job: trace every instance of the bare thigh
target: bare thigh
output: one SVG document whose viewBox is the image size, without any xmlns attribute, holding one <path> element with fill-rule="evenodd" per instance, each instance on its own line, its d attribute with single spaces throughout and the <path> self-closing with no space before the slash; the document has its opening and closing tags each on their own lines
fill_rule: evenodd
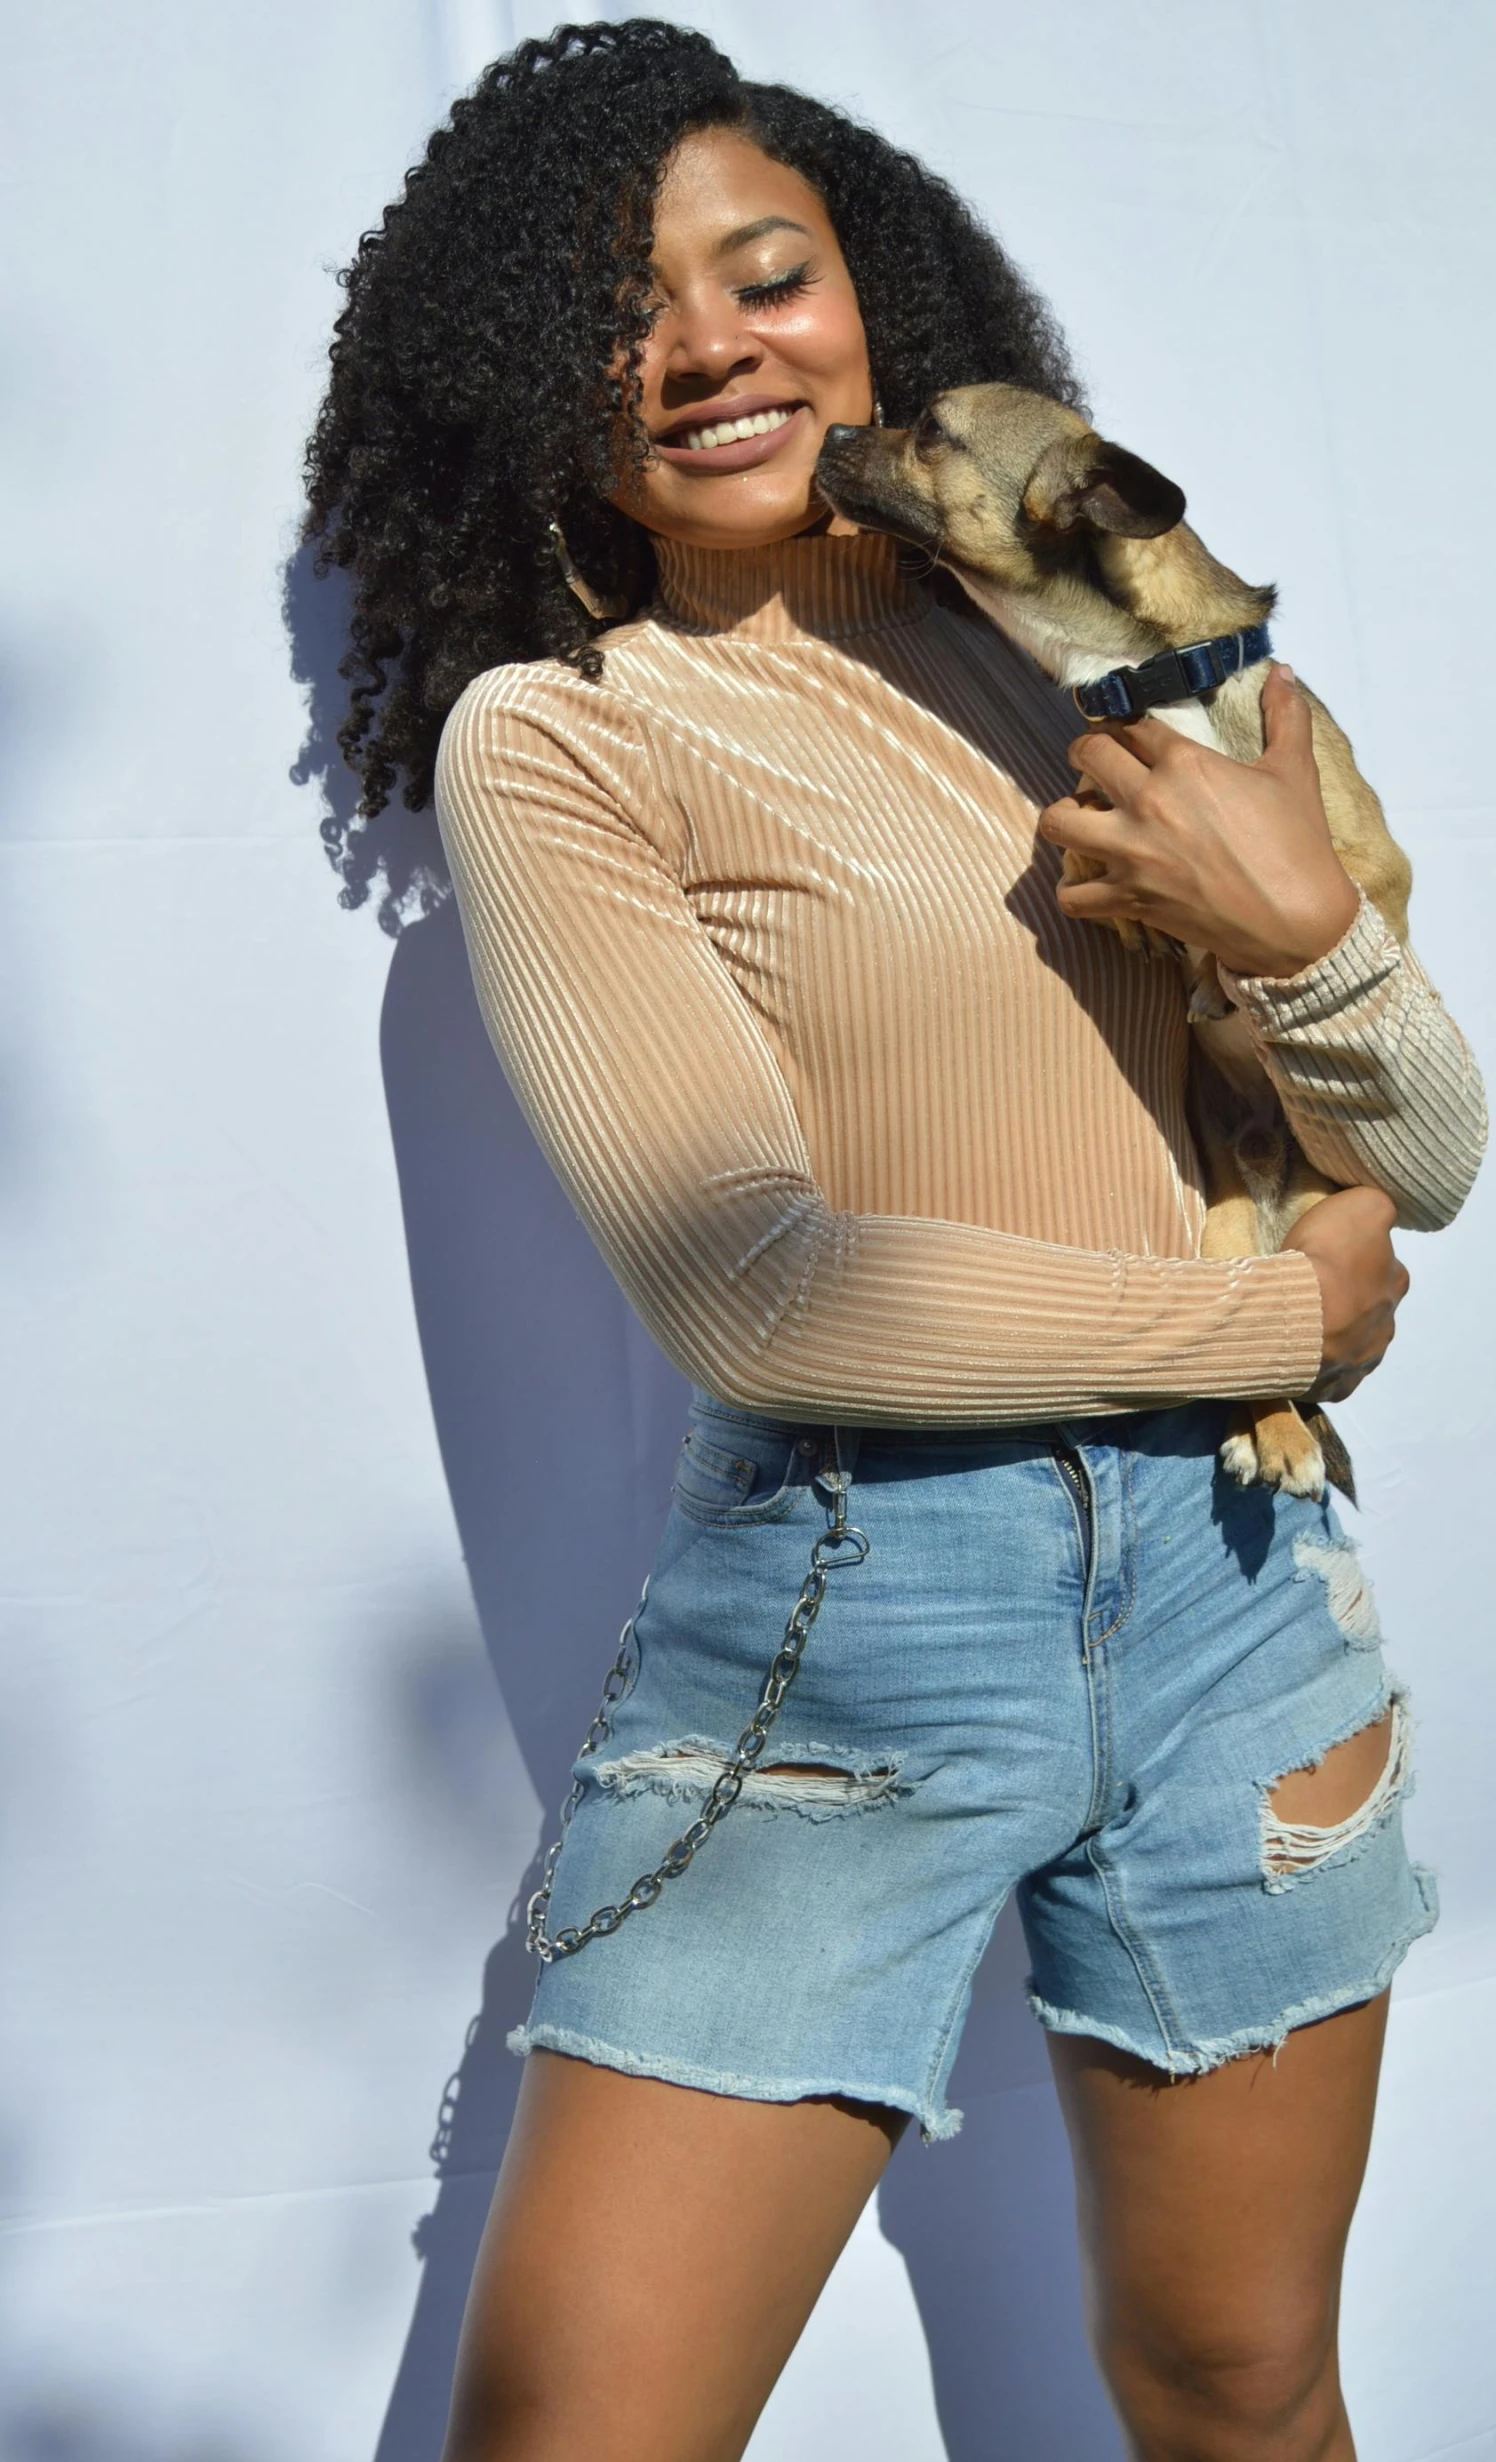
<svg viewBox="0 0 1496 2462">
<path fill-rule="evenodd" d="M 468 2301 L 445 2462 L 573 2462 L 602 2451 L 613 2462 L 731 2462 L 742 2453 L 760 2412 L 904 2126 L 901 2115 L 831 2099 L 778 2104 L 728 2098 L 621 2073 L 549 2052 L 528 2056 L 518 2107 Z"/>
<path fill-rule="evenodd" d="M 1387 1995 L 1291 2033 L 1277 2055 L 1249 2055 L 1199 2077 L 1176 2079 L 1094 2039 L 1052 2037 L 1052 2059 L 1074 2151 L 1091 2326 L 1099 2357 L 1138 2454 L 1350 2458 L 1354 2451 L 1340 2398 L 1336 2348 L 1341 2262 L 1368 2152 L 1387 2007 Z"/>
</svg>

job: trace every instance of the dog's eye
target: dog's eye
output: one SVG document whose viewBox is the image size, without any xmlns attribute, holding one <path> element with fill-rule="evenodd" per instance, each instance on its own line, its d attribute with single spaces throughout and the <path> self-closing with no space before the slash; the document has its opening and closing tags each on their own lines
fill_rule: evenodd
<svg viewBox="0 0 1496 2462">
<path fill-rule="evenodd" d="M 930 459 L 942 448 L 950 444 L 952 440 L 933 410 L 927 410 L 918 421 L 913 434 L 914 449 L 920 459 Z"/>
</svg>

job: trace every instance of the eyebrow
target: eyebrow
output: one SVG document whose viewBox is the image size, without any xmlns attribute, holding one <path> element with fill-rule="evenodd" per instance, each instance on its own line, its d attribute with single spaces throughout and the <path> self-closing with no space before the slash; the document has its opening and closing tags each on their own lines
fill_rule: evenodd
<svg viewBox="0 0 1496 2462">
<path fill-rule="evenodd" d="M 783 216 L 770 214 L 736 229 L 715 243 L 712 252 L 714 258 L 720 259 L 755 240 L 777 230 L 787 230 L 797 232 L 808 238 L 815 237 L 808 227 Z"/>
</svg>

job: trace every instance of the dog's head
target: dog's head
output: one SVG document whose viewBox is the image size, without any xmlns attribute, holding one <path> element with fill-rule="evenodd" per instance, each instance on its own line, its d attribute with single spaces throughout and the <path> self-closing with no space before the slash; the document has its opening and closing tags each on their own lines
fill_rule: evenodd
<svg viewBox="0 0 1496 2462">
<path fill-rule="evenodd" d="M 943 392 L 910 430 L 832 426 L 816 464 L 818 489 L 832 507 L 867 528 L 889 532 L 926 550 L 964 582 L 983 581 L 1008 594 L 1043 594 L 1060 575 L 1083 576 L 1104 587 L 1104 541 L 1154 539 L 1178 526 L 1186 508 L 1182 490 L 1140 458 L 1100 437 L 1078 413 L 1046 397 L 1009 385 L 984 383 Z"/>
</svg>

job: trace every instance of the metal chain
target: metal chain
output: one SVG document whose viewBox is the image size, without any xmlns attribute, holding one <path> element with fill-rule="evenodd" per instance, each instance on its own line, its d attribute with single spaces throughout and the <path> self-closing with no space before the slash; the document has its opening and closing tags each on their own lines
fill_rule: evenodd
<svg viewBox="0 0 1496 2462">
<path fill-rule="evenodd" d="M 584 1925 L 564 1927 L 551 1936 L 545 1923 L 556 1867 L 570 1822 L 585 1790 L 582 1776 L 577 1777 L 561 1811 L 559 1832 L 546 1854 L 541 1881 L 527 1907 L 527 1948 L 546 1963 L 575 1954 L 591 1940 L 613 1934 L 629 1916 L 654 1904 L 668 1881 L 679 1877 L 735 1802 L 761 1756 L 785 1698 L 798 1673 L 808 1637 L 822 1603 L 829 1571 L 839 1563 L 861 1564 L 871 1548 L 865 1532 L 845 1520 L 850 1474 L 839 1467 L 822 1467 L 813 1480 L 831 1491 L 827 1529 L 813 1543 L 810 1567 L 764 1681 L 758 1705 L 714 1783 L 700 1814 L 668 1849 L 657 1868 L 637 1879 L 621 1903 L 599 1906 Z M 649 1595 L 647 1579 L 637 1607 L 622 1629 L 617 1657 L 604 1685 L 602 1698 L 578 1758 L 589 1758 L 610 1735 L 613 1709 L 628 1691 L 637 1670 L 635 1626 Z M 843 1557 L 834 1552 L 850 1542 L 857 1553 Z"/>
</svg>

